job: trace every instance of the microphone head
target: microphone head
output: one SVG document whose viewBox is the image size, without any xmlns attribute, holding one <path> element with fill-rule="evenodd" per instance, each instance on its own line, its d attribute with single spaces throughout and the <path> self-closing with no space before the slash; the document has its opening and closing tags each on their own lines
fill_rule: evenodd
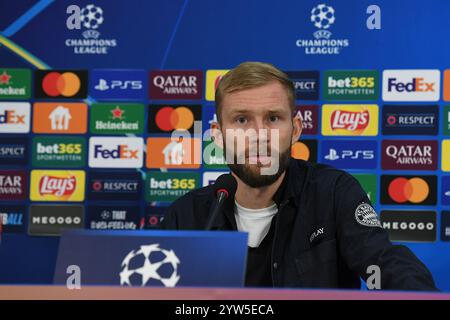
<svg viewBox="0 0 450 320">
<path fill-rule="evenodd" d="M 235 178 L 234 178 L 232 174 L 223 174 L 217 178 L 215 182 L 213 187 L 214 189 L 214 194 L 217 196 L 220 192 L 224 192 L 227 198 L 234 195 L 237 189 L 237 182 Z"/>
</svg>

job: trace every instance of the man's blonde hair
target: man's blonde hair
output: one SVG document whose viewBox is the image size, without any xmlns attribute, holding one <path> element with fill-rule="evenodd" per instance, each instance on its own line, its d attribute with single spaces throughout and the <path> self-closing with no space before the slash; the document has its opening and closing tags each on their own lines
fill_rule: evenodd
<svg viewBox="0 0 450 320">
<path fill-rule="evenodd" d="M 244 62 L 228 72 L 221 78 L 215 92 L 215 96 L 216 112 L 219 122 L 221 121 L 221 111 L 223 99 L 226 94 L 247 89 L 251 89 L 265 85 L 275 81 L 279 82 L 286 90 L 292 115 L 294 114 L 295 108 L 295 89 L 293 83 L 286 74 L 271 64 L 259 62 Z"/>
</svg>

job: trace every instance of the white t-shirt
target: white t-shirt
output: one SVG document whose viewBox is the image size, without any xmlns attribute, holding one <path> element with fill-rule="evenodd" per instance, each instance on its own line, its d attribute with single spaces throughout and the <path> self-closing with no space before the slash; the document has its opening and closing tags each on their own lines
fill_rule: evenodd
<svg viewBox="0 0 450 320">
<path fill-rule="evenodd" d="M 260 209 L 250 209 L 240 206 L 235 200 L 235 217 L 237 225 L 238 231 L 249 232 L 248 246 L 253 248 L 258 247 L 264 238 L 269 232 L 272 219 L 278 211 L 277 205 L 275 203 L 269 207 Z"/>
</svg>

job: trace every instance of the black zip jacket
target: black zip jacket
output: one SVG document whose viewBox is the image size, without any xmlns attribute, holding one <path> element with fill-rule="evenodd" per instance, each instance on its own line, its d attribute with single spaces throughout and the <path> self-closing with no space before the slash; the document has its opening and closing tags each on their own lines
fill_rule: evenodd
<svg viewBox="0 0 450 320">
<path fill-rule="evenodd" d="M 407 247 L 393 244 L 389 241 L 387 231 L 383 229 L 366 193 L 355 178 L 344 171 L 325 165 L 312 163 L 291 158 L 284 180 L 273 200 L 278 204 L 278 212 L 275 217 L 275 229 L 273 237 L 271 260 L 272 283 L 274 287 L 333 288 L 360 288 L 360 276 L 366 281 L 373 271 L 368 272 L 367 268 L 372 265 L 379 266 L 381 273 L 381 290 L 412 290 L 437 291 L 431 274 L 426 267 Z M 210 185 L 188 193 L 177 200 L 169 207 L 162 225 L 164 229 L 200 230 L 205 228 L 215 199 Z M 214 221 L 213 230 L 237 230 L 234 214 L 234 200 L 226 203 L 222 214 Z"/>
</svg>

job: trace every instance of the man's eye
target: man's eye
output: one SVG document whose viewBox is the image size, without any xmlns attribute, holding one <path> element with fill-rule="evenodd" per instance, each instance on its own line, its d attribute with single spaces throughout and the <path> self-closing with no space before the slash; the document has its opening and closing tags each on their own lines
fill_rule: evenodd
<svg viewBox="0 0 450 320">
<path fill-rule="evenodd" d="M 239 117 L 235 120 L 240 124 L 245 124 L 247 121 L 248 120 L 244 117 Z"/>
<path fill-rule="evenodd" d="M 270 118 L 269 118 L 271 122 L 275 122 L 279 120 L 279 116 L 270 116 Z"/>
</svg>

